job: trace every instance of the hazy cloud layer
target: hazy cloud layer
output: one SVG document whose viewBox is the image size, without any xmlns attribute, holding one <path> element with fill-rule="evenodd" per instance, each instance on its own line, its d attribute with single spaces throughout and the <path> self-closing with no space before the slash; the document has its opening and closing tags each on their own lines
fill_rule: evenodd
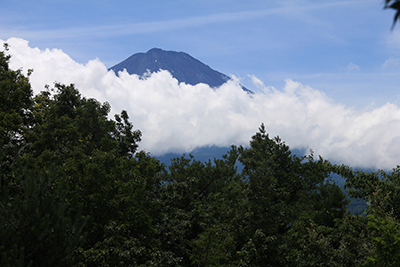
<svg viewBox="0 0 400 267">
<path fill-rule="evenodd" d="M 203 84 L 195 86 L 180 84 L 168 72 L 163 71 L 150 75 L 145 79 L 123 72 L 118 78 L 113 71 L 108 72 L 106 66 L 98 60 L 93 60 L 84 65 L 76 62 L 61 50 L 41 50 L 29 47 L 28 41 L 11 37 L 7 41 L 11 47 L 12 58 L 10 63 L 12 68 L 35 69 L 30 79 L 35 93 L 42 91 L 45 84 L 52 85 L 55 81 L 67 84 L 74 83 L 83 96 L 96 98 L 100 101 L 107 101 L 112 105 L 113 113 L 118 113 L 123 109 L 127 110 L 135 127 L 142 131 L 144 137 L 139 147 L 155 155 L 170 152 L 187 152 L 199 146 L 216 145 L 216 146 L 247 145 L 251 137 L 263 122 L 271 136 L 279 135 L 291 148 L 312 148 L 316 154 L 335 162 L 343 163 L 356 167 L 374 167 L 390 169 L 400 163 L 400 108 L 396 105 L 389 103 L 377 108 L 362 110 L 355 110 L 335 102 L 322 92 L 288 79 L 285 86 L 282 90 L 266 86 L 257 77 L 251 76 L 252 81 L 261 90 L 253 95 L 248 95 L 242 90 L 237 81 L 231 81 L 214 90 Z"/>
<path fill-rule="evenodd" d="M 308 11 L 345 6 L 347 6 L 355 3 L 340 2 L 326 3 L 308 3 L 304 2 L 300 4 L 292 3 L 283 3 L 282 6 L 278 5 L 271 5 L 276 7 L 231 12 L 222 12 L 213 14 L 194 16 L 188 16 L 181 18 L 177 18 L 165 20 L 157 20 L 135 23 L 127 23 L 108 25 L 99 25 L 82 27 L 83 26 L 52 29 L 45 28 L 45 29 L 38 28 L 37 24 L 27 26 L 19 29 L 19 33 L 23 34 L 24 38 L 41 39 L 62 39 L 79 38 L 90 36 L 95 37 L 111 37 L 163 31 L 202 26 L 202 25 L 215 24 L 227 22 L 249 20 L 253 20 L 257 18 L 280 14 L 279 15 L 295 16 L 302 21 L 310 21 L 309 16 L 304 13 Z M 15 30 L 6 28 L 0 30 L 1 36 L 13 36 Z M 4 14 L 6 17 L 5 21 L 8 19 L 14 19 L 17 14 Z M 213 4 L 211 8 L 215 8 L 215 4 Z M 315 25 L 315 20 L 311 22 Z"/>
<path fill-rule="evenodd" d="M 349 72 L 360 71 L 360 67 L 357 65 L 351 62 L 347 65 L 347 69 Z"/>
</svg>

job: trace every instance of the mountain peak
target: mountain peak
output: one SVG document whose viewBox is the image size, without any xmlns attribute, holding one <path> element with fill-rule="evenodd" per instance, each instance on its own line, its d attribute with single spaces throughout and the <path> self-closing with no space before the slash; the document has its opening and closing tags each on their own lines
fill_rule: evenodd
<svg viewBox="0 0 400 267">
<path fill-rule="evenodd" d="M 211 87 L 218 87 L 231 79 L 229 76 L 212 69 L 207 65 L 192 57 L 188 54 L 183 52 L 170 51 L 166 51 L 159 48 L 153 48 L 144 53 L 137 53 L 109 69 L 113 70 L 117 73 L 125 69 L 130 74 L 135 74 L 141 76 L 149 71 L 150 72 L 157 72 L 161 70 L 166 70 L 170 72 L 172 76 L 180 82 L 183 82 L 188 84 L 195 85 L 199 83 L 203 83 L 207 84 Z M 242 88 L 245 90 L 251 92 L 245 88 Z"/>
<path fill-rule="evenodd" d="M 148 53 L 151 52 L 157 52 L 166 51 L 159 48 L 153 48 L 149 50 Z"/>
<path fill-rule="evenodd" d="M 144 54 L 160 54 L 168 52 L 169 51 L 162 50 L 164 49 L 157 48 L 153 48 L 149 50 Z"/>
</svg>

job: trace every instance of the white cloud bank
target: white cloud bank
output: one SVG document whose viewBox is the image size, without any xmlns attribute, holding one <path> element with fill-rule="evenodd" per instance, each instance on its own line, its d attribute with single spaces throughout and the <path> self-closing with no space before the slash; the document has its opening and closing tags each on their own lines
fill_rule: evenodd
<svg viewBox="0 0 400 267">
<path fill-rule="evenodd" d="M 35 69 L 30 79 L 35 93 L 42 91 L 45 84 L 52 85 L 55 81 L 67 84 L 74 83 L 83 96 L 95 98 L 102 102 L 107 101 L 112 105 L 112 113 L 118 113 L 123 109 L 127 110 L 131 120 L 136 128 L 142 130 L 143 136 L 140 148 L 157 155 L 169 152 L 187 152 L 199 146 L 216 145 L 216 146 L 247 145 L 252 135 L 256 133 L 260 124 L 264 123 L 271 136 L 279 135 L 291 148 L 312 148 L 316 154 L 337 163 L 343 163 L 355 167 L 393 168 L 400 163 L 400 107 L 390 103 L 377 108 L 358 111 L 335 102 L 322 92 L 288 79 L 283 90 L 267 87 L 257 77 L 252 77 L 255 85 L 262 89 L 257 94 L 249 95 L 243 91 L 237 81 L 231 81 L 214 90 L 203 84 L 193 86 L 180 83 L 165 70 L 151 75 L 144 80 L 124 72 L 118 77 L 98 60 L 89 61 L 86 65 L 77 63 L 61 50 L 41 50 L 29 47 L 28 41 L 12 37 L 6 41 L 10 46 L 11 59 L 10 64 L 12 68 Z"/>
</svg>

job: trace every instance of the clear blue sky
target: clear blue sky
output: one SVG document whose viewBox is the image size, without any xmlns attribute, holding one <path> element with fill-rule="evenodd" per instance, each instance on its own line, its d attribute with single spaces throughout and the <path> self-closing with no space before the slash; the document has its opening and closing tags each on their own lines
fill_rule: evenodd
<svg viewBox="0 0 400 267">
<path fill-rule="evenodd" d="M 335 134 L 321 146 L 326 155 L 342 160 L 338 155 L 340 150 L 351 145 L 339 142 L 351 136 L 356 143 L 358 134 L 364 131 L 372 132 L 371 127 L 383 128 L 372 121 L 384 122 L 388 129 L 383 132 L 376 132 L 375 136 L 366 138 L 362 146 L 369 147 L 369 142 L 388 132 L 393 132 L 383 144 L 388 148 L 398 144 L 400 149 L 400 140 L 394 131 L 398 125 L 398 117 L 376 117 L 376 114 L 400 113 L 398 106 L 400 102 L 400 25 L 390 32 L 394 14 L 393 10 L 383 10 L 383 0 L 256 0 L 246 1 L 240 0 L 120 1 L 64 1 L 38 0 L 34 1 L 10 0 L 0 0 L 0 39 L 5 41 L 12 37 L 21 38 L 29 42 L 29 48 L 50 49 L 60 49 L 73 60 L 72 65 L 79 63 L 83 65 L 96 58 L 106 66 L 110 67 L 137 52 L 145 52 L 154 47 L 166 50 L 184 51 L 220 72 L 238 77 L 241 83 L 252 90 L 262 92 L 264 87 L 273 86 L 279 91 L 285 90 L 288 99 L 286 79 L 311 87 L 318 96 L 313 96 L 320 102 L 314 102 L 308 93 L 303 91 L 298 99 L 307 96 L 302 113 L 308 121 L 321 121 L 299 132 L 312 131 L 318 141 L 318 127 L 323 127 L 324 121 L 329 121 L 329 115 L 322 119 L 307 113 L 320 103 L 333 106 L 329 114 L 343 113 L 346 118 L 337 128 L 343 127 L 343 133 L 353 119 L 359 123 L 356 128 L 340 136 Z M 295 130 L 286 125 L 278 127 L 271 121 L 269 125 L 275 134 L 287 131 L 287 139 L 296 145 L 296 137 L 289 134 L 302 126 L 298 124 Z M 320 147 L 311 137 L 302 146 Z M 257 112 L 255 103 L 244 109 L 249 114 Z M 264 85 L 259 88 L 252 81 L 251 77 L 257 77 Z M 194 115 L 189 118 L 193 126 L 202 121 Z M 400 165 L 400 153 L 385 151 L 397 159 Z M 372 153 L 378 153 L 377 147 L 370 155 L 368 162 L 375 162 Z M 340 143 L 334 150 L 326 149 L 336 142 Z M 324 131 L 334 131 L 336 126 L 331 125 Z M 273 105 L 263 103 L 260 107 L 269 108 Z M 38 62 L 32 59 L 25 68 Z M 98 89 L 88 86 L 87 90 L 91 92 Z M 139 123 L 145 129 L 149 123 Z M 228 142 L 236 142 L 233 136 Z M 386 109 L 389 102 L 394 105 Z M 41 66 L 32 66 L 38 70 Z M 194 144 L 185 147 L 193 148 Z M 208 142 L 198 142 L 203 145 Z M 387 126 L 392 123 L 396 126 Z"/>
</svg>

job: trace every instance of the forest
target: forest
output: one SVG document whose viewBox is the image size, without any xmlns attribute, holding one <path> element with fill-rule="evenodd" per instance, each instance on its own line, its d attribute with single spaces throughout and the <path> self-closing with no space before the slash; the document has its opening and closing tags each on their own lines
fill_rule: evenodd
<svg viewBox="0 0 400 267">
<path fill-rule="evenodd" d="M 389 172 L 382 171 L 370 172 L 357 171 L 349 166 L 334 164 L 320 157 L 295 155 L 280 137 L 270 137 L 262 123 L 247 147 L 235 146 L 220 159 L 201 162 L 190 156 L 175 158 L 168 167 L 147 152 L 137 150 L 142 133 L 133 127 L 125 110 L 110 120 L 110 104 L 83 97 L 74 85 L 55 84 L 34 96 L 29 81 L 30 69 L 25 77 L 21 70 L 11 70 L 9 65 L 6 45 L 0 57 L 0 266 L 248 266 L 400 266 L 400 166 Z M 348 210 L 349 198 L 366 202 L 369 207 L 361 214 L 353 214 Z M 345 179 L 345 192 L 331 179 L 331 175 L 339 175 Z"/>
</svg>

